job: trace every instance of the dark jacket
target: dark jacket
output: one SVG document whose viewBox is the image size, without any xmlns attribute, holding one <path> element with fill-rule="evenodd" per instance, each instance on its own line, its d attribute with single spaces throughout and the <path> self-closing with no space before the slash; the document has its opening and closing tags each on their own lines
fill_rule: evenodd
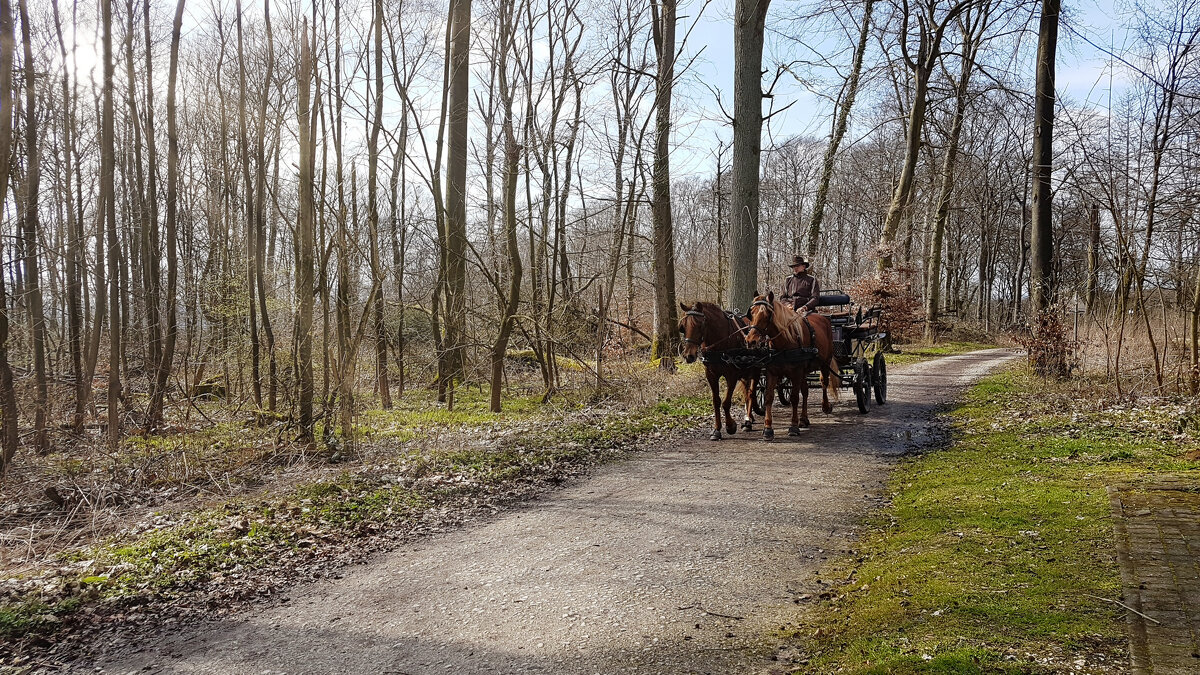
<svg viewBox="0 0 1200 675">
<path fill-rule="evenodd" d="M 795 274 L 788 276 L 783 283 L 781 299 L 786 303 L 790 303 L 794 309 L 804 308 L 810 310 L 816 309 L 820 290 L 818 281 L 812 274 L 804 273 L 799 275 Z"/>
</svg>

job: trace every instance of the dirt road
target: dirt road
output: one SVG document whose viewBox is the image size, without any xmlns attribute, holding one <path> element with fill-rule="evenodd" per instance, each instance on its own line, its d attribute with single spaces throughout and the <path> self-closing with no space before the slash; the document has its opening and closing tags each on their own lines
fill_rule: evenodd
<svg viewBox="0 0 1200 675">
<path fill-rule="evenodd" d="M 890 403 L 861 416 L 846 395 L 831 416 L 814 413 L 813 426 L 798 438 L 786 437 L 787 417 L 777 424 L 777 441 L 763 442 L 758 431 L 711 443 L 705 430 L 677 447 L 604 467 L 586 480 L 472 527 L 421 539 L 346 572 L 343 578 L 296 587 L 281 600 L 233 617 L 158 635 L 95 663 L 80 664 L 80 672 L 243 673 L 709 673 L 760 672 L 771 668 L 769 635 L 796 614 L 795 598 L 816 588 L 814 574 L 824 562 L 849 548 L 862 513 L 878 503 L 880 489 L 896 456 L 931 439 L 933 409 L 1011 354 L 994 349 L 917 364 L 890 374 Z"/>
</svg>

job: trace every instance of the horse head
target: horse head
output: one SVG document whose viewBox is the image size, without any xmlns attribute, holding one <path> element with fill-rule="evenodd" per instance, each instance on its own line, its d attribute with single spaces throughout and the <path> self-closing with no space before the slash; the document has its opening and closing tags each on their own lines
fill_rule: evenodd
<svg viewBox="0 0 1200 675">
<path fill-rule="evenodd" d="M 700 309 L 699 302 L 691 307 L 680 301 L 680 307 L 684 312 L 680 319 L 678 327 L 682 337 L 680 348 L 680 354 L 684 361 L 690 364 L 696 361 L 705 338 L 706 324 L 705 315 Z"/>
<path fill-rule="evenodd" d="M 761 295 L 756 291 L 755 297 L 747 314 L 747 319 L 750 326 L 746 339 L 748 346 L 755 348 L 769 346 L 771 340 L 778 335 L 775 325 L 775 315 L 776 309 L 774 293 L 770 290 L 765 296 Z"/>
</svg>

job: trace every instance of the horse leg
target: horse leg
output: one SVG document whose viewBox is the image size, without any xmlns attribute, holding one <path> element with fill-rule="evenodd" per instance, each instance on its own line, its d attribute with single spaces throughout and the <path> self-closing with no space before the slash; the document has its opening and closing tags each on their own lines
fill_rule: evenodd
<svg viewBox="0 0 1200 675">
<path fill-rule="evenodd" d="M 721 402 L 719 390 L 720 388 L 720 376 L 710 371 L 706 373 L 706 378 L 710 387 L 713 405 L 715 422 L 715 427 L 713 431 L 710 435 L 710 440 L 721 440 L 721 421 L 720 406 Z"/>
<path fill-rule="evenodd" d="M 792 415 L 788 433 L 789 436 L 799 436 L 801 433 L 801 428 L 798 423 L 797 416 L 797 406 L 799 397 L 801 394 L 799 390 L 805 385 L 800 384 L 793 371 L 791 377 L 793 384 L 793 389 L 790 403 Z"/>
<path fill-rule="evenodd" d="M 745 384 L 743 390 L 745 398 L 744 403 L 745 414 L 742 426 L 743 430 L 748 431 L 752 430 L 753 422 L 753 402 L 755 383 L 755 378 L 745 378 L 742 380 Z"/>
<path fill-rule="evenodd" d="M 772 373 L 768 372 L 766 380 L 766 390 L 764 400 L 764 423 L 763 436 L 764 440 L 769 440 L 774 438 L 772 409 L 777 384 L 778 376 Z"/>
<path fill-rule="evenodd" d="M 822 409 L 825 414 L 831 414 L 834 410 L 829 398 L 829 389 L 833 381 L 832 371 L 824 366 L 821 370 L 822 396 Z"/>
<path fill-rule="evenodd" d="M 810 422 L 807 411 L 808 407 L 809 388 L 808 381 L 808 375 L 805 371 L 800 377 L 801 387 L 801 397 L 800 405 L 801 409 L 798 423 L 800 427 L 807 428 L 810 426 Z M 796 415 L 797 401 L 793 399 L 793 418 L 795 421 Z"/>
<path fill-rule="evenodd" d="M 736 433 L 737 429 L 737 425 L 731 414 L 731 407 L 733 396 L 737 383 L 737 379 L 726 375 L 726 394 L 723 403 L 723 409 L 727 433 L 732 435 Z"/>
</svg>

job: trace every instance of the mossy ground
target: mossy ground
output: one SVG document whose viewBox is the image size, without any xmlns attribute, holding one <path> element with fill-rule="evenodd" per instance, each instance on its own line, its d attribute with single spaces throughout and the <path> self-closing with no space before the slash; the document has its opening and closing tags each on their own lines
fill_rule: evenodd
<svg viewBox="0 0 1200 675">
<path fill-rule="evenodd" d="M 901 673 L 1114 672 L 1126 664 L 1124 615 L 1120 609 L 1099 599 L 1121 597 L 1106 485 L 1148 479 L 1168 473 L 1200 481 L 1200 462 L 1195 461 L 1200 435 L 1187 424 L 1186 403 L 1160 400 L 1121 404 L 1105 403 L 1083 385 L 1046 382 L 1017 367 L 984 379 L 951 414 L 955 434 L 949 446 L 906 461 L 891 477 L 892 506 L 874 518 L 861 545 L 860 558 L 827 573 L 839 580 L 786 637 L 805 655 L 799 673 Z"/>
</svg>

